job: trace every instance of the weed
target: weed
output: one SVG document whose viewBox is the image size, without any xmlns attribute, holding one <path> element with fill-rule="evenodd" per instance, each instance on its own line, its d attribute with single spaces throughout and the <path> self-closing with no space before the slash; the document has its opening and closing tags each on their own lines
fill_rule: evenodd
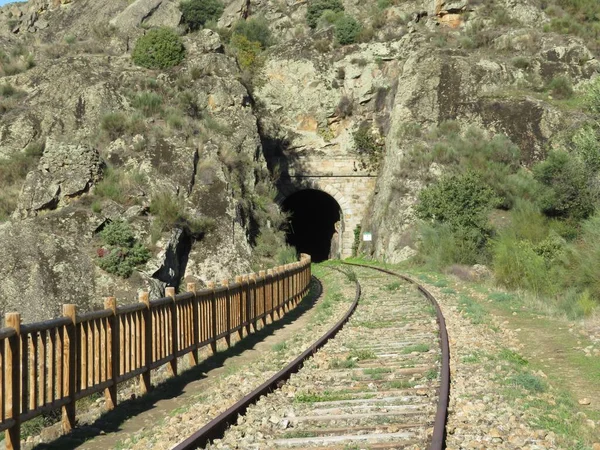
<svg viewBox="0 0 600 450">
<path fill-rule="evenodd" d="M 480 363 L 482 359 L 480 353 L 476 352 L 472 353 L 472 354 L 465 356 L 461 358 L 461 361 L 466 364 L 471 364 Z"/>
<path fill-rule="evenodd" d="M 272 350 L 276 352 L 283 352 L 287 350 L 288 348 L 287 342 L 283 341 L 272 346 Z"/>
<path fill-rule="evenodd" d="M 402 287 L 402 283 L 398 281 L 395 281 L 384 286 L 383 289 L 387 291 L 394 292 L 400 290 Z"/>
<path fill-rule="evenodd" d="M 294 400 L 298 403 L 312 403 L 332 401 L 347 400 L 351 398 L 350 393 L 342 392 L 335 392 L 326 390 L 321 393 L 301 393 L 296 395 Z"/>
<path fill-rule="evenodd" d="M 331 369 L 347 369 L 356 367 L 357 365 L 356 361 L 353 359 L 348 358 L 344 360 L 336 359 L 334 359 L 330 362 L 329 367 Z"/>
<path fill-rule="evenodd" d="M 541 393 L 547 391 L 547 386 L 545 382 L 538 377 L 530 373 L 524 372 L 525 373 L 520 373 L 510 378 L 509 381 L 510 385 L 522 388 L 530 392 L 534 392 Z"/>
<path fill-rule="evenodd" d="M 515 295 L 513 294 L 508 293 L 504 292 L 493 292 L 488 295 L 488 299 L 493 301 L 496 302 L 507 302 L 515 300 Z"/>
<path fill-rule="evenodd" d="M 437 379 L 439 375 L 439 371 L 436 369 L 429 369 L 425 374 L 425 378 L 430 381 Z"/>
<path fill-rule="evenodd" d="M 567 99 L 572 97 L 574 93 L 572 84 L 569 78 L 562 76 L 553 78 L 546 86 L 545 89 L 551 93 L 554 97 L 561 99 Z"/>
<path fill-rule="evenodd" d="M 163 100 L 161 96 L 155 93 L 150 91 L 145 91 L 137 94 L 132 100 L 132 106 L 142 112 L 144 116 L 149 117 L 160 114 L 162 110 L 162 106 Z"/>
<path fill-rule="evenodd" d="M 386 384 L 387 387 L 391 389 L 408 389 L 412 388 L 416 386 L 416 382 L 405 380 L 394 380 L 387 383 Z"/>
<path fill-rule="evenodd" d="M 108 198 L 120 204 L 125 205 L 134 204 L 139 200 L 134 195 L 134 191 L 145 185 L 147 181 L 146 176 L 142 173 L 138 171 L 126 172 L 121 169 L 116 169 L 109 166 L 104 170 L 103 179 L 95 185 L 93 192 L 95 196 L 102 198 Z"/>
<path fill-rule="evenodd" d="M 373 350 L 367 349 L 353 349 L 350 353 L 349 358 L 354 358 L 359 361 L 366 360 L 374 359 L 378 358 L 377 357 Z"/>
<path fill-rule="evenodd" d="M 471 323 L 476 324 L 480 324 L 484 322 L 486 314 L 485 309 L 481 305 L 471 298 L 467 296 L 461 295 L 459 301 L 459 307 L 460 311 L 466 315 L 470 319 Z"/>
<path fill-rule="evenodd" d="M 498 359 L 506 361 L 517 366 L 524 366 L 528 364 L 528 361 L 515 351 L 505 348 L 500 351 L 498 355 Z"/>
<path fill-rule="evenodd" d="M 430 349 L 429 345 L 425 344 L 415 344 L 406 347 L 402 349 L 402 354 L 409 354 L 414 352 L 423 353 L 428 352 Z"/>
</svg>

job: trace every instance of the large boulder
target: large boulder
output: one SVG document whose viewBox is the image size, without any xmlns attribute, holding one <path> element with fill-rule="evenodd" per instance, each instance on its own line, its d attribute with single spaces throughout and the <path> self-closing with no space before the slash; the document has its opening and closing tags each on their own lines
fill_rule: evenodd
<svg viewBox="0 0 600 450">
<path fill-rule="evenodd" d="M 80 238 L 59 236 L 52 229 L 42 222 L 46 220 L 29 219 L 21 222 L 7 223 L 0 227 L 0 277 L 2 284 L 0 291 L 0 313 L 15 311 L 20 312 L 24 321 L 28 322 L 52 319 L 60 315 L 61 304 L 72 303 L 78 304 L 83 310 L 87 310 L 94 297 L 95 282 L 94 280 L 95 266 L 91 258 L 80 250 Z"/>
<path fill-rule="evenodd" d="M 14 216 L 22 218 L 37 215 L 41 210 L 53 209 L 69 203 L 70 199 L 77 197 L 89 190 L 91 186 L 101 178 L 103 165 L 96 149 L 81 144 L 77 145 L 64 144 L 53 141 L 49 141 L 37 169 L 28 174 L 19 199 L 18 207 Z"/>
<path fill-rule="evenodd" d="M 152 26 L 177 27 L 181 20 L 181 14 L 176 2 L 172 2 L 167 0 L 136 0 L 110 21 L 110 24 L 122 31 L 132 29 L 139 26 L 143 23 Z"/>
</svg>

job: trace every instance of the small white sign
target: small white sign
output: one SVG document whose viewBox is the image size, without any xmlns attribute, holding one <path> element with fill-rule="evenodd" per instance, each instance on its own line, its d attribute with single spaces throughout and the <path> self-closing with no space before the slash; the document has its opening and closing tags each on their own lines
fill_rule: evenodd
<svg viewBox="0 0 600 450">
<path fill-rule="evenodd" d="M 371 242 L 372 240 L 372 233 L 370 232 L 364 232 L 363 235 L 363 241 L 366 242 Z"/>
</svg>

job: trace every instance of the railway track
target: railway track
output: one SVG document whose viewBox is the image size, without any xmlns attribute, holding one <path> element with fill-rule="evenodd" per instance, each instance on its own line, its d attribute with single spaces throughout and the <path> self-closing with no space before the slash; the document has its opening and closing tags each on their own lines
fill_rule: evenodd
<svg viewBox="0 0 600 450">
<path fill-rule="evenodd" d="M 325 449 L 442 449 L 448 398 L 449 374 L 448 344 L 444 321 L 436 301 L 425 289 L 406 277 L 380 269 L 363 266 L 344 266 L 343 270 L 356 282 L 356 297 L 353 305 L 342 320 L 288 366 L 252 393 L 177 446 L 176 450 L 207 447 L 213 449 L 241 448 L 254 449 L 298 448 Z"/>
</svg>

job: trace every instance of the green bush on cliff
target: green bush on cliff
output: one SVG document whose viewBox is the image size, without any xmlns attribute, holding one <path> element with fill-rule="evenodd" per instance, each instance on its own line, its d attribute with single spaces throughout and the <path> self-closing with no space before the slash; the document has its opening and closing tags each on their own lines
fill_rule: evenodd
<svg viewBox="0 0 600 450">
<path fill-rule="evenodd" d="M 151 29 L 147 34 L 139 38 L 136 43 L 132 54 L 132 58 L 134 63 L 140 66 L 151 69 L 166 69 L 177 65 L 181 63 L 185 56 L 185 49 L 180 37 L 172 30 L 168 28 Z"/>
<path fill-rule="evenodd" d="M 539 195 L 538 200 L 543 212 L 550 217 L 570 218 L 576 220 L 585 219 L 593 213 L 597 199 L 590 181 L 588 169 L 580 158 L 564 151 L 553 151 L 548 156 L 546 160 L 534 166 L 534 176 L 544 186 Z"/>
<path fill-rule="evenodd" d="M 257 18 L 251 18 L 247 20 L 241 20 L 235 23 L 232 32 L 232 36 L 239 35 L 245 36 L 249 42 L 259 42 L 262 48 L 264 49 L 270 46 L 272 42 L 271 32 L 265 17 L 259 17 Z"/>
<path fill-rule="evenodd" d="M 12 155 L 8 158 L 0 158 L 0 222 L 7 220 L 15 209 L 17 205 L 20 190 L 23 182 L 30 171 L 33 170 L 38 163 L 44 149 L 44 143 L 42 141 L 29 144 L 26 148 L 24 152 L 19 152 Z"/>
<path fill-rule="evenodd" d="M 362 27 L 358 21 L 352 17 L 347 15 L 342 15 L 335 23 L 335 37 L 339 44 L 346 45 L 355 43 L 362 29 Z"/>
<path fill-rule="evenodd" d="M 218 20 L 224 11 L 224 6 L 222 2 L 218 0 L 188 0 L 180 3 L 180 8 L 183 18 L 183 22 L 187 25 L 190 30 L 194 31 L 200 29 L 208 22 Z"/>
<path fill-rule="evenodd" d="M 306 19 L 309 26 L 313 29 L 317 27 L 318 20 L 325 11 L 329 10 L 335 12 L 340 12 L 344 11 L 344 6 L 340 0 L 314 0 L 309 2 L 307 10 Z"/>
<path fill-rule="evenodd" d="M 241 69 L 251 72 L 255 71 L 261 65 L 262 61 L 260 54 L 262 49 L 260 42 L 247 40 L 249 39 L 245 36 L 240 34 L 234 34 L 231 39 L 231 46 Z"/>
<path fill-rule="evenodd" d="M 353 135 L 355 151 L 361 156 L 363 164 L 370 166 L 372 168 L 378 167 L 382 154 L 383 146 L 378 143 L 376 138 L 372 132 L 371 128 L 367 122 L 363 122 L 359 127 L 359 128 Z"/>
<path fill-rule="evenodd" d="M 491 232 L 488 219 L 488 214 L 499 201 L 492 190 L 476 172 L 469 171 L 463 174 L 444 177 L 436 183 L 421 191 L 415 210 L 417 217 L 433 224 L 447 224 L 452 232 L 460 238 L 473 243 L 476 248 L 483 248 Z"/>
<path fill-rule="evenodd" d="M 129 277 L 137 266 L 142 265 L 150 259 L 150 252 L 145 246 L 137 241 L 131 229 L 127 223 L 120 221 L 115 221 L 106 225 L 99 235 L 104 247 L 98 251 L 98 263 L 99 267 L 108 272 L 119 276 L 125 278 Z"/>
<path fill-rule="evenodd" d="M 216 225 L 216 221 L 212 218 L 208 217 L 191 217 L 185 210 L 185 206 L 182 198 L 170 193 L 159 193 L 152 197 L 150 205 L 150 212 L 155 216 L 151 232 L 153 242 L 156 242 L 163 231 L 167 231 L 176 228 L 181 228 L 197 239 L 201 239 L 207 233 L 215 229 Z"/>
</svg>

